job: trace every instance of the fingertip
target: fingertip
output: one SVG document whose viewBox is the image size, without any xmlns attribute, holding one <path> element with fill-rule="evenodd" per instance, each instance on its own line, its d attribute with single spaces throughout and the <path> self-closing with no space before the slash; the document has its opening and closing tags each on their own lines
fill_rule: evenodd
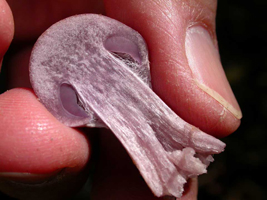
<svg viewBox="0 0 267 200">
<path fill-rule="evenodd" d="M 0 169 L 1 172 L 17 172 L 38 173 L 50 173 L 60 169 L 67 168 L 71 171 L 79 171 L 85 166 L 89 159 L 90 153 L 90 146 L 88 141 L 84 134 L 77 130 L 65 126 L 56 120 L 45 108 L 41 103 L 37 101 L 36 97 L 30 89 L 13 89 L 3 93 L 0 97 L 0 133 L 1 137 L 0 144 L 0 158 L 1 162 Z"/>
<path fill-rule="evenodd" d="M 241 123 L 241 119 L 236 118 L 232 113 L 224 108 L 222 108 L 222 112 L 217 114 L 216 117 L 210 119 L 214 120 L 208 124 L 207 127 L 204 127 L 203 130 L 211 135 L 212 135 L 218 138 L 222 138 L 227 136 L 233 133 L 237 130 Z"/>
<path fill-rule="evenodd" d="M 14 34 L 14 22 L 12 12 L 9 6 L 5 0 L 0 0 L 0 60 L 2 59 L 10 44 L 13 38 Z"/>
<path fill-rule="evenodd" d="M 218 138 L 226 137 L 232 133 L 237 130 L 242 120 L 238 118 L 231 112 L 215 99 L 200 89 L 193 83 L 188 82 L 184 84 L 190 87 L 183 86 L 183 89 L 177 89 L 175 85 L 169 86 L 170 93 L 168 97 L 163 90 L 156 88 L 156 90 L 162 99 L 180 116 L 187 122 L 195 126 L 205 132 L 209 134 Z M 172 92 L 174 91 L 180 91 L 178 92 Z"/>
<path fill-rule="evenodd" d="M 55 119 L 36 98 L 32 90 L 28 89 L 18 88 L 7 91 L 0 96 L 0 169 L 0 190 L 6 194 L 17 199 L 68 199 L 80 189 L 86 180 L 89 174 L 89 170 L 92 165 L 90 161 L 91 151 L 91 147 L 90 142 L 85 135 L 81 131 L 67 127 L 62 124 Z"/>
</svg>

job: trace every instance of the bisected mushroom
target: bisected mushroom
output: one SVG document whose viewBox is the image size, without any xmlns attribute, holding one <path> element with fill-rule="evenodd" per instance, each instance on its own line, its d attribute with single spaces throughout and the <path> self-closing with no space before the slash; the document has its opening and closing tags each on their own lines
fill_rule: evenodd
<svg viewBox="0 0 267 200">
<path fill-rule="evenodd" d="M 220 153 L 224 150 L 225 144 L 219 140 L 205 133 L 184 121 L 165 104 L 151 89 L 149 64 L 147 47 L 141 35 L 129 27 L 115 20 L 104 16 L 92 14 L 85 14 L 71 17 L 63 20 L 50 27 L 37 41 L 32 52 L 30 63 L 30 77 L 33 88 L 40 100 L 53 115 L 65 125 L 73 127 L 77 126 L 100 127 L 109 128 L 116 136 L 128 152 L 152 192 L 158 197 L 168 195 L 180 198 L 183 192 L 183 186 L 189 177 L 194 177 L 207 172 L 207 167 L 213 160 L 212 155 Z"/>
</svg>

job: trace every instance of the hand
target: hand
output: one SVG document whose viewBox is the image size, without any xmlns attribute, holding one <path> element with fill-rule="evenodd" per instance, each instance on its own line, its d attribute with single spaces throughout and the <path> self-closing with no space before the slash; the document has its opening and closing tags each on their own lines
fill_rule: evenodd
<svg viewBox="0 0 267 200">
<path fill-rule="evenodd" d="M 41 1 L 28 0 L 20 1 L 12 0 L 6 1 L 0 0 L 0 61 L 6 51 L 13 37 L 14 25 L 12 19 L 12 12 L 16 23 L 14 41 L 4 67 L 9 71 L 8 83 L 9 88 L 22 87 L 30 87 L 27 74 L 28 70 L 28 61 L 32 44 L 42 32 L 54 23 L 64 18 L 75 14 L 92 12 L 105 14 L 126 24 L 139 32 L 146 40 L 150 54 L 151 70 L 153 89 L 176 113 L 188 122 L 217 137 L 227 136 L 238 128 L 242 114 L 228 83 L 220 63 L 215 32 L 216 1 L 208 0 L 183 1 L 168 0 L 164 1 L 156 0 L 107 0 L 103 2 L 95 0 L 59 1 Z M 90 170 L 94 139 L 88 138 L 82 130 L 67 127 L 58 122 L 39 102 L 31 89 L 21 88 L 16 88 L 0 95 L 0 190 L 20 199 L 60 199 L 68 197 L 77 191 L 82 185 L 86 179 Z M 92 194 L 93 199 L 156 199 L 144 183 L 130 159 L 117 140 L 109 132 L 100 134 L 100 159 L 94 174 L 94 178 Z M 182 199 L 196 199 L 198 182 L 194 179 L 189 182 L 187 191 Z"/>
</svg>

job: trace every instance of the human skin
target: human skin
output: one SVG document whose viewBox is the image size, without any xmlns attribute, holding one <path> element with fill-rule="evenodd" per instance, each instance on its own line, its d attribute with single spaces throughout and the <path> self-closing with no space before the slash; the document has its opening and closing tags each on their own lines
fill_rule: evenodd
<svg viewBox="0 0 267 200">
<path fill-rule="evenodd" d="M 32 0 L 22 1 L 8 0 L 11 10 L 5 0 L 0 0 L 0 61 L 13 38 L 14 27 L 12 13 L 15 21 L 14 47 L 22 41 L 28 45 L 20 45 L 19 49 L 5 65 L 10 70 L 9 83 L 10 87 L 23 87 L 28 86 L 28 76 L 20 77 L 21 73 L 27 71 L 27 62 L 31 47 L 30 44 L 48 27 L 59 20 L 72 15 L 86 12 L 103 13 L 122 22 L 136 30 L 142 35 L 147 43 L 150 55 L 151 71 L 153 90 L 182 118 L 206 132 L 217 137 L 224 137 L 235 131 L 240 124 L 241 112 L 228 84 L 219 61 L 215 31 L 216 1 L 211 0 L 185 1 L 120 0 L 92 1 L 79 0 L 75 1 L 45 1 L 39 2 Z M 55 172 L 64 168 L 67 176 L 72 178 L 65 180 L 65 187 L 72 187 L 71 182 L 79 181 L 80 174 L 86 174 L 84 168 L 90 159 L 92 141 L 80 130 L 67 127 L 57 121 L 39 102 L 31 89 L 21 88 L 12 90 L 0 95 L 0 153 L 0 163 L 7 163 L 4 168 L 0 166 L 0 177 L 6 176 L 6 172 L 31 172 L 31 166 L 40 165 L 40 171 L 34 173 L 54 176 Z M 121 146 L 110 133 L 101 133 L 100 149 L 102 150 L 98 167 L 95 173 L 95 180 L 92 195 L 95 199 L 156 199 L 149 190 L 138 174 L 138 172 Z M 183 199 L 195 199 L 197 194 L 197 180 L 192 180 L 189 189 Z M 54 183 L 52 194 L 46 194 L 50 197 L 55 194 L 62 196 L 62 183 Z M 9 191 L 18 196 L 23 194 L 17 189 L 10 186 Z M 197 52 L 196 46 L 200 46 L 208 51 Z M 0 191 L 7 186 L 4 180 L 0 185 Z M 24 176 L 24 181 L 33 179 L 32 176 Z M 37 176 L 36 180 L 46 178 Z M 198 43 L 198 39 L 205 42 Z M 24 197 L 31 194 L 24 193 Z M 45 191 L 47 186 L 43 185 Z"/>
</svg>

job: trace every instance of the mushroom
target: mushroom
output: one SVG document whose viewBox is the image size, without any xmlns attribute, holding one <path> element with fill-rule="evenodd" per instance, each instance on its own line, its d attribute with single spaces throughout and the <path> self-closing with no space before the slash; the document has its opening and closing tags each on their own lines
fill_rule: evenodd
<svg viewBox="0 0 267 200">
<path fill-rule="evenodd" d="M 67 18 L 53 25 L 40 36 L 33 49 L 30 61 L 30 77 L 33 88 L 39 99 L 54 116 L 65 125 L 73 127 L 79 126 L 98 127 L 104 127 L 110 129 L 124 146 L 152 192 L 158 197 L 167 195 L 181 198 L 183 187 L 189 177 L 194 177 L 207 172 L 206 168 L 213 159 L 212 155 L 222 152 L 226 145 L 219 140 L 205 133 L 184 121 L 165 104 L 151 89 L 150 78 L 150 72 L 147 47 L 141 35 L 129 27 L 113 19 L 101 15 L 91 14 L 84 14 Z"/>
</svg>

